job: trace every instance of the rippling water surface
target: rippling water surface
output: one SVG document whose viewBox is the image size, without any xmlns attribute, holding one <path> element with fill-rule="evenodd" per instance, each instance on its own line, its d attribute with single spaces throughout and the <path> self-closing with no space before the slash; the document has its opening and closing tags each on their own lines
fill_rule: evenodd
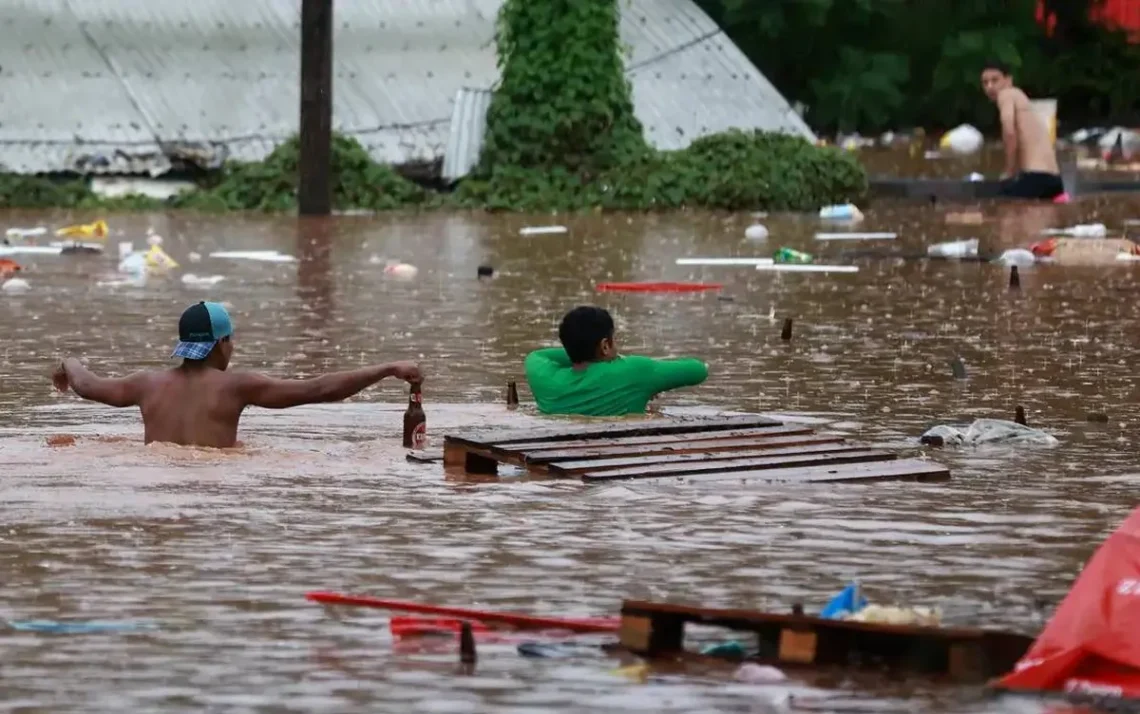
<svg viewBox="0 0 1140 714">
<path fill-rule="evenodd" d="M 1026 269 L 1014 294 L 1001 267 L 841 255 L 874 247 L 904 255 L 940 240 L 978 236 L 987 251 L 1023 244 L 1044 227 L 1098 219 L 1115 228 L 1140 214 L 1140 201 L 1087 199 L 1066 207 L 985 207 L 985 226 L 947 225 L 943 208 L 883 205 L 871 210 L 861 229 L 899 231 L 894 243 L 818 242 L 814 218 L 771 216 L 767 243 L 745 241 L 746 214 L 574 217 L 452 215 L 344 217 L 326 221 L 174 215 L 109 216 L 113 240 L 143 241 L 152 225 L 187 272 L 226 276 L 208 292 L 158 280 L 143 288 L 98 287 L 112 257 L 23 257 L 30 293 L 0 296 L 4 359 L 0 377 L 0 618 L 150 621 L 159 629 L 135 634 L 53 635 L 0 630 L 0 711 L 397 711 L 401 712 L 676 711 L 1041 711 L 1033 701 L 985 699 L 977 689 L 808 679 L 781 688 L 732 684 L 731 670 L 661 674 L 661 681 L 639 684 L 613 672 L 628 661 L 598 653 L 559 659 L 521 659 L 512 642 L 484 644 L 474 676 L 457 675 L 453 647 L 391 641 L 382 611 L 330 611 L 305 602 L 305 591 L 321 589 L 548 614 L 615 614 L 624 597 L 783 609 L 796 600 L 819 606 L 850 578 L 860 577 L 873 601 L 942 606 L 948 621 L 1037 632 L 1045 616 L 1036 603 L 1063 597 L 1082 562 L 1133 506 L 1139 480 L 1135 381 L 1140 267 Z M 142 445 L 139 416 L 52 393 L 48 373 L 59 355 L 78 355 L 97 371 L 118 374 L 166 365 L 181 308 L 206 297 L 230 304 L 236 327 L 236 367 L 300 376 L 377 361 L 418 358 L 427 370 L 426 407 L 433 438 L 468 426 L 537 424 L 533 409 L 508 412 L 501 403 L 505 381 L 520 378 L 524 353 L 554 340 L 557 320 L 573 304 L 593 301 L 613 311 L 624 351 L 705 357 L 712 367 L 709 383 L 663 397 L 666 410 L 713 409 L 773 413 L 900 451 L 917 453 L 916 436 L 933 423 L 1012 415 L 1015 404 L 1062 441 L 1058 448 L 946 450 L 931 454 L 953 469 L 950 483 L 792 486 L 652 481 L 599 486 L 559 482 L 470 483 L 404 460 L 399 443 L 405 389 L 387 381 L 344 404 L 247 414 L 237 453 Z M 783 244 L 861 266 L 858 275 L 772 274 L 741 268 L 679 268 L 678 256 L 766 256 Z M 596 281 L 659 279 L 722 281 L 720 295 L 595 294 Z M 188 258 L 220 249 L 278 249 L 301 258 L 296 265 Z M 62 224 L 92 215 L 6 213 L 3 225 Z M 411 282 L 385 278 L 382 261 L 397 258 L 420 268 Z M 519 227 L 554 222 L 570 226 L 567 235 L 520 237 Z M 969 380 L 954 382 L 946 362 L 957 353 L 969 368 Z M 795 340 L 781 343 L 778 322 L 795 318 Z M 499 277 L 477 281 L 478 264 L 494 265 Z M 1108 425 L 1086 422 L 1090 410 L 1109 413 Z"/>
</svg>

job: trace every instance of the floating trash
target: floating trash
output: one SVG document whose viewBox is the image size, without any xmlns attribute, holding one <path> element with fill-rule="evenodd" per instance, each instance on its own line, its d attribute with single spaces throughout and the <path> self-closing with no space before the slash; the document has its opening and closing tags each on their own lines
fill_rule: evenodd
<svg viewBox="0 0 1140 714">
<path fill-rule="evenodd" d="M 63 251 L 62 245 L 50 246 L 20 245 L 0 245 L 0 256 L 19 255 L 61 255 Z"/>
<path fill-rule="evenodd" d="M 938 425 L 926 431 L 921 438 L 925 439 L 933 437 L 940 438 L 944 445 L 976 446 L 994 444 L 1055 446 L 1060 442 L 1051 435 L 1041 430 L 1018 424 L 1012 421 L 993 419 L 977 419 L 964 430 L 951 425 Z"/>
<path fill-rule="evenodd" d="M 978 238 L 968 239 L 939 243 L 929 246 L 926 254 L 931 257 L 956 259 L 965 258 L 977 258 L 980 242 Z"/>
<path fill-rule="evenodd" d="M 1000 264 L 1007 267 L 1012 266 L 1030 266 L 1036 264 L 1036 257 L 1032 251 L 1025 249 L 1019 248 L 1017 249 L 1009 249 L 1005 251 L 997 258 L 993 262 Z"/>
<path fill-rule="evenodd" d="M 34 632 L 56 634 L 81 634 L 122 633 L 142 631 L 149 631 L 158 629 L 153 623 L 141 622 L 116 622 L 112 621 L 64 622 L 44 620 L 14 621 L 9 620 L 4 623 L 13 630 L 25 632 Z"/>
<path fill-rule="evenodd" d="M 846 618 L 849 621 L 881 624 L 932 627 L 940 627 L 942 615 L 940 608 L 869 605 L 859 612 Z"/>
<path fill-rule="evenodd" d="M 897 233 L 891 232 L 820 232 L 815 234 L 815 240 L 893 240 L 897 238 Z"/>
<path fill-rule="evenodd" d="M 819 218 L 827 220 L 844 220 L 859 221 L 864 218 L 863 214 L 858 207 L 850 203 L 845 204 L 822 207 L 819 212 Z"/>
<path fill-rule="evenodd" d="M 108 227 L 105 221 L 101 219 L 89 224 L 80 224 L 63 227 L 55 231 L 55 235 L 59 237 L 90 238 L 95 238 L 104 239 L 108 234 Z"/>
<path fill-rule="evenodd" d="M 797 251 L 787 247 L 781 247 L 774 255 L 773 263 L 795 263 L 804 264 L 811 263 L 814 259 L 812 255 L 805 252 Z"/>
<path fill-rule="evenodd" d="M 552 226 L 545 226 L 525 227 L 520 230 L 520 235 L 527 236 L 535 235 L 562 234 L 569 232 L 566 226 L 554 225 Z"/>
<path fill-rule="evenodd" d="M 0 291 L 11 294 L 15 294 L 27 292 L 30 288 L 30 284 L 24 279 L 16 277 L 12 277 L 0 284 Z"/>
<path fill-rule="evenodd" d="M 403 280 L 410 280 L 416 277 L 418 273 L 418 268 L 410 264 L 396 262 L 388 265 L 384 268 L 384 274 L 390 277 Z"/>
<path fill-rule="evenodd" d="M 15 273 L 19 272 L 23 269 L 19 264 L 12 260 L 4 258 L 0 258 L 0 278 L 10 277 Z"/>
<path fill-rule="evenodd" d="M 181 275 L 181 283 L 189 287 L 202 288 L 209 288 L 219 283 L 224 280 L 224 276 L 220 275 L 202 276 L 189 273 Z"/>
<path fill-rule="evenodd" d="M 745 229 L 745 238 L 751 240 L 764 240 L 768 238 L 769 232 L 765 226 L 761 224 L 754 224 Z"/>
<path fill-rule="evenodd" d="M 40 226 L 30 228 L 12 227 L 5 230 L 5 237 L 12 239 L 26 239 L 46 235 L 48 231 L 47 227 Z"/>
<path fill-rule="evenodd" d="M 984 137 L 978 129 L 968 124 L 962 124 L 947 132 L 943 135 L 939 143 L 939 148 L 944 151 L 948 150 L 954 154 L 967 155 L 976 153 L 981 149 L 984 142 Z"/>
<path fill-rule="evenodd" d="M 1107 234 L 1107 227 L 1101 223 L 1093 224 L 1079 224 L 1071 227 L 1063 228 L 1052 228 L 1044 230 L 1042 233 L 1046 235 L 1078 237 L 1105 237 Z"/>
<path fill-rule="evenodd" d="M 744 663 L 736 671 L 733 676 L 736 681 L 752 684 L 773 684 L 787 681 L 787 676 L 780 670 L 771 666 L 752 663 Z"/>
<path fill-rule="evenodd" d="M 250 260 L 264 262 L 295 262 L 295 257 L 284 254 L 274 250 L 257 250 L 255 251 L 216 251 L 209 254 L 210 258 L 225 259 Z"/>
<path fill-rule="evenodd" d="M 748 258 L 740 257 L 706 258 L 696 257 L 694 258 L 679 258 L 675 261 L 677 265 L 706 266 L 744 266 L 767 265 L 773 264 L 775 261 L 770 258 Z"/>
<path fill-rule="evenodd" d="M 860 611 L 868 606 L 868 601 L 863 595 L 859 583 L 856 581 L 849 584 L 828 603 L 821 611 L 819 617 L 826 619 L 843 619 Z"/>
<path fill-rule="evenodd" d="M 844 273 L 855 273 L 859 272 L 858 266 L 848 265 L 799 264 L 778 263 L 769 265 L 758 265 L 754 268 L 758 271 L 781 272 L 818 272 L 825 273 L 829 272 Z"/>
</svg>

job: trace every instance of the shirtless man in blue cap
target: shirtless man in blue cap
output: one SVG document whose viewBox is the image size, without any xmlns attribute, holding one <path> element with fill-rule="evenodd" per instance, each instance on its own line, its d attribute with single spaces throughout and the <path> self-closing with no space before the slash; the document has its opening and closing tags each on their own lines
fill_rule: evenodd
<svg viewBox="0 0 1140 714">
<path fill-rule="evenodd" d="M 415 362 L 395 362 L 322 375 L 311 379 L 277 379 L 260 373 L 227 371 L 233 350 L 233 327 L 226 309 L 218 303 L 201 302 L 186 309 L 179 320 L 179 341 L 171 356 L 184 359 L 181 365 L 165 370 L 140 372 L 121 378 L 98 377 L 73 358 L 65 359 L 52 374 L 54 386 L 62 392 L 70 388 L 80 397 L 116 407 L 138 406 L 143 416 L 146 443 L 157 442 L 223 448 L 235 446 L 240 415 L 248 405 L 278 410 L 305 404 L 341 401 L 392 375 L 413 384 L 422 383 L 422 373 Z"/>
</svg>

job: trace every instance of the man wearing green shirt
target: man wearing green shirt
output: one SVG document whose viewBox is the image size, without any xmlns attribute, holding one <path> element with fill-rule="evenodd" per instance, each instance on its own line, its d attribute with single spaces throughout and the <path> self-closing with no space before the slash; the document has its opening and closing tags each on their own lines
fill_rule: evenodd
<svg viewBox="0 0 1140 714">
<path fill-rule="evenodd" d="M 708 365 L 697 359 L 660 360 L 639 356 L 619 356 L 614 341 L 614 323 L 606 309 L 582 305 L 565 314 L 559 328 L 559 337 L 563 347 L 536 350 L 525 358 L 525 375 L 540 412 L 547 414 L 600 416 L 615 416 L 644 413 L 649 402 L 660 392 L 701 383 L 708 377 Z"/>
</svg>

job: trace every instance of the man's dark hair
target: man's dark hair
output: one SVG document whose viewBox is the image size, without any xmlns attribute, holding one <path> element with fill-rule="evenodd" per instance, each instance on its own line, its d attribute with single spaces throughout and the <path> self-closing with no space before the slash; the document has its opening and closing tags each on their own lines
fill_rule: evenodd
<svg viewBox="0 0 1140 714">
<path fill-rule="evenodd" d="M 995 59 L 990 59 L 983 64 L 982 71 L 991 70 L 996 70 L 1006 76 L 1011 76 L 1011 71 L 1010 66 L 1005 62 Z"/>
<path fill-rule="evenodd" d="M 614 332 L 614 322 L 607 310 L 593 306 L 579 306 L 568 312 L 561 321 L 559 328 L 559 338 L 570 359 L 574 363 L 592 362 L 596 359 L 598 346 L 603 339 L 612 339 Z"/>
</svg>

